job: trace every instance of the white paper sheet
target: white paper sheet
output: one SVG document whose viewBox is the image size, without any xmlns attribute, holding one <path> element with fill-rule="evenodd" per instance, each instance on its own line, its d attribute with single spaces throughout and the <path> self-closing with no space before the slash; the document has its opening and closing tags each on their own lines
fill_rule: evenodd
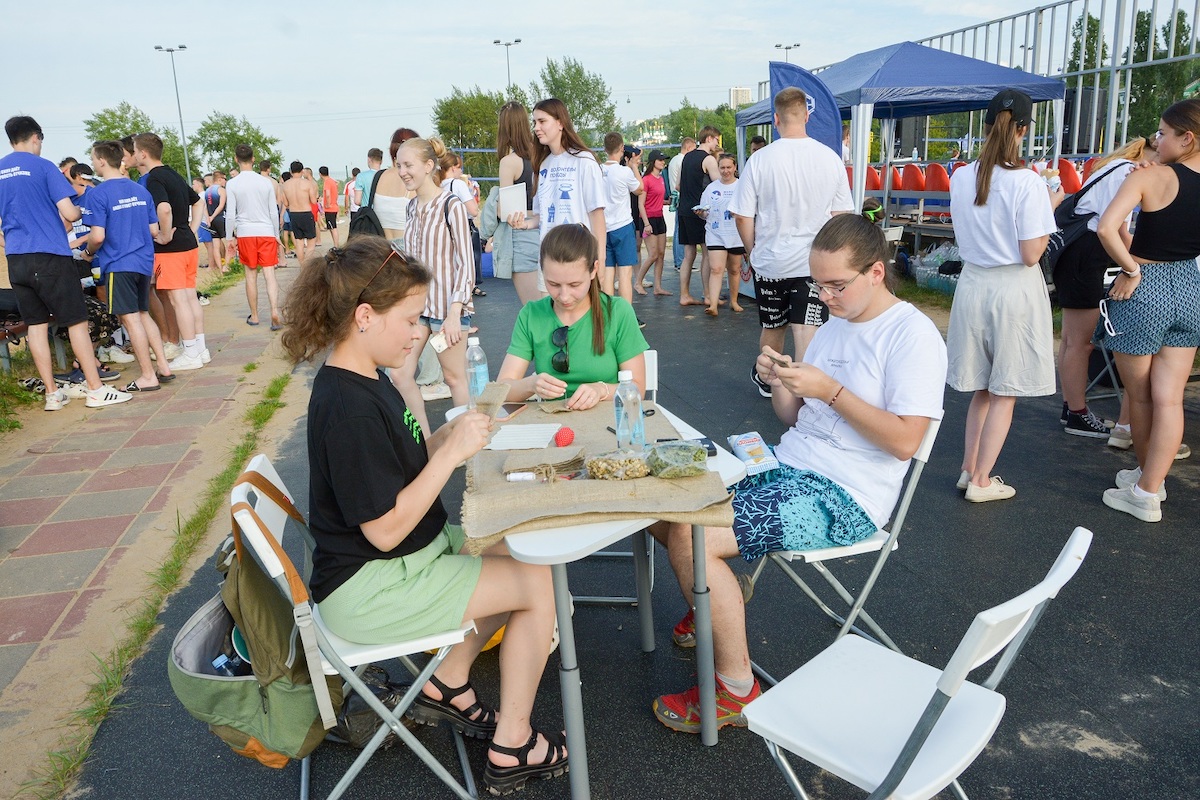
<svg viewBox="0 0 1200 800">
<path fill-rule="evenodd" d="M 527 211 L 526 185 L 523 181 L 512 185 L 500 188 L 498 200 L 500 215 L 505 221 L 514 213 L 523 213 Z"/>
<path fill-rule="evenodd" d="M 548 447 L 562 425 L 558 424 L 528 424 L 524 425 L 510 424 L 501 428 L 493 437 L 491 441 L 484 449 L 499 450 L 542 449 Z"/>
</svg>

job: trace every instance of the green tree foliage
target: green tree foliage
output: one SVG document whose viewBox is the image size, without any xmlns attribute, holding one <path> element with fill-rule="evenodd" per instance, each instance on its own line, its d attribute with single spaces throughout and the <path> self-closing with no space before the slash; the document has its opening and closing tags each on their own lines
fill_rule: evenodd
<svg viewBox="0 0 1200 800">
<path fill-rule="evenodd" d="M 181 174 L 185 174 L 185 161 L 178 131 L 170 127 L 157 125 L 143 110 L 123 100 L 117 106 L 100 110 L 84 121 L 85 132 L 90 141 L 119 140 L 128 135 L 149 132 L 157 133 L 164 142 L 163 162 Z M 199 161 L 194 141 L 188 141 L 189 156 L 194 170 L 198 170 Z M 87 162 L 87 154 L 83 155 L 82 161 Z"/>
<path fill-rule="evenodd" d="M 722 104 L 713 109 L 700 109 L 685 96 L 681 102 L 680 107 L 669 112 L 663 120 L 663 125 L 667 138 L 671 142 L 679 142 L 686 137 L 696 138 L 701 128 L 710 125 L 721 131 L 721 140 L 723 148 L 731 152 L 736 151 L 736 112 L 727 104 Z"/>
<path fill-rule="evenodd" d="M 1184 88 L 1200 75 L 1200 63 L 1194 60 L 1134 68 L 1130 74 L 1131 105 L 1129 111 L 1129 131 L 1131 135 L 1147 135 L 1158 129 L 1160 114 L 1172 103 L 1182 98 Z M 1132 62 L 1136 64 L 1144 62 L 1149 58 L 1164 59 L 1173 55 L 1186 54 L 1190 48 L 1193 33 L 1185 12 L 1180 9 L 1175 20 L 1174 47 L 1169 50 L 1167 46 L 1172 34 L 1170 22 L 1155 31 L 1149 11 L 1139 11 L 1136 19 Z"/>
<path fill-rule="evenodd" d="M 1066 72 L 1076 72 L 1104 66 L 1108 63 L 1110 54 L 1107 41 L 1103 41 L 1099 18 L 1089 13 L 1086 19 L 1086 43 L 1084 39 L 1084 15 L 1078 17 L 1072 27 L 1072 38 L 1071 53 Z M 1107 81 L 1107 76 L 1102 75 L 1102 81 Z M 1101 43 L 1098 51 L 1097 42 Z"/>
<path fill-rule="evenodd" d="M 590 146 L 599 146 L 607 132 L 621 129 L 608 83 L 597 73 L 588 72 L 579 61 L 565 56 L 561 62 L 549 58 L 539 75 L 539 79 L 530 83 L 530 97 L 540 99 L 556 97 L 566 105 L 575 128 Z"/>
<path fill-rule="evenodd" d="M 483 153 L 462 153 L 465 172 L 472 175 L 495 176 L 498 170 L 498 161 L 494 152 L 496 141 L 499 109 L 506 101 L 504 95 L 498 92 L 485 92 L 477 86 L 468 91 L 453 86 L 450 97 L 435 100 L 433 114 L 438 134 L 448 147 L 458 150 L 466 148 L 478 148 L 492 151 Z"/>
<path fill-rule="evenodd" d="M 210 172 L 219 168 L 227 173 L 236 166 L 234 151 L 238 144 L 247 144 L 253 149 L 255 161 L 267 158 L 277 165 L 281 163 L 282 157 L 277 147 L 280 140 L 265 133 L 244 116 L 239 119 L 235 115 L 213 111 L 193 133 L 189 146 L 193 144 L 202 156 L 202 164 L 196 167 L 197 173 Z M 315 174 L 317 165 L 307 165 L 312 166 Z M 198 162 L 193 159 L 193 166 Z"/>
</svg>

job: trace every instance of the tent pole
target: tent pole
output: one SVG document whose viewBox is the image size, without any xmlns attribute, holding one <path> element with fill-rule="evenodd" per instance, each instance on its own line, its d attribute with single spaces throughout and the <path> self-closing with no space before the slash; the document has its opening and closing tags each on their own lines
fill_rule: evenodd
<svg viewBox="0 0 1200 800">
<path fill-rule="evenodd" d="M 892 160 L 894 148 L 895 120 L 891 118 L 883 118 L 881 122 L 881 138 L 884 151 L 884 158 L 882 182 L 883 188 L 882 208 L 885 219 L 890 215 L 890 201 L 892 169 Z"/>
</svg>

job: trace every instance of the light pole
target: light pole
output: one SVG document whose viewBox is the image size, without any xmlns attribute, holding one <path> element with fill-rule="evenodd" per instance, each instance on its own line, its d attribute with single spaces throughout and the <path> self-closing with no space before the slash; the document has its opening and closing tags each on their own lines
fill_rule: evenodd
<svg viewBox="0 0 1200 800">
<path fill-rule="evenodd" d="M 180 125 L 180 133 L 182 141 L 185 163 L 185 170 L 188 182 L 190 183 L 190 160 L 188 154 L 188 149 L 182 114 L 179 91 L 174 59 L 174 52 L 186 50 L 186 45 L 181 44 L 175 47 L 165 47 L 157 45 L 153 48 L 160 52 L 166 52 L 170 55 L 177 107 Z"/>
<path fill-rule="evenodd" d="M 512 85 L 511 78 L 510 50 L 511 46 L 520 44 L 522 40 L 519 37 L 511 41 L 501 41 L 499 38 L 493 41 L 493 45 L 501 45 L 505 47 L 506 51 L 506 63 L 507 79 L 506 90 Z"/>
<path fill-rule="evenodd" d="M 790 63 L 790 50 L 796 48 L 800 47 L 800 43 L 795 43 L 788 45 L 780 44 L 776 44 L 774 48 L 784 50 L 785 54 L 785 63 Z"/>
</svg>

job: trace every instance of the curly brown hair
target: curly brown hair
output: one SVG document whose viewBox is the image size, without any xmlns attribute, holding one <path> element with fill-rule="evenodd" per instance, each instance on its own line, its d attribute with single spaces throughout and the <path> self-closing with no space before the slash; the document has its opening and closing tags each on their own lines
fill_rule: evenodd
<svg viewBox="0 0 1200 800">
<path fill-rule="evenodd" d="M 425 292 L 432 278 L 430 271 L 420 262 L 396 250 L 386 238 L 369 235 L 358 235 L 341 248 L 331 248 L 324 256 L 314 256 L 307 261 L 289 292 L 285 307 L 285 315 L 288 323 L 281 337 L 281 345 L 293 363 L 313 360 L 331 345 L 343 340 L 350 332 L 355 312 L 360 303 L 368 304 L 381 314 L 411 294 Z"/>
</svg>

